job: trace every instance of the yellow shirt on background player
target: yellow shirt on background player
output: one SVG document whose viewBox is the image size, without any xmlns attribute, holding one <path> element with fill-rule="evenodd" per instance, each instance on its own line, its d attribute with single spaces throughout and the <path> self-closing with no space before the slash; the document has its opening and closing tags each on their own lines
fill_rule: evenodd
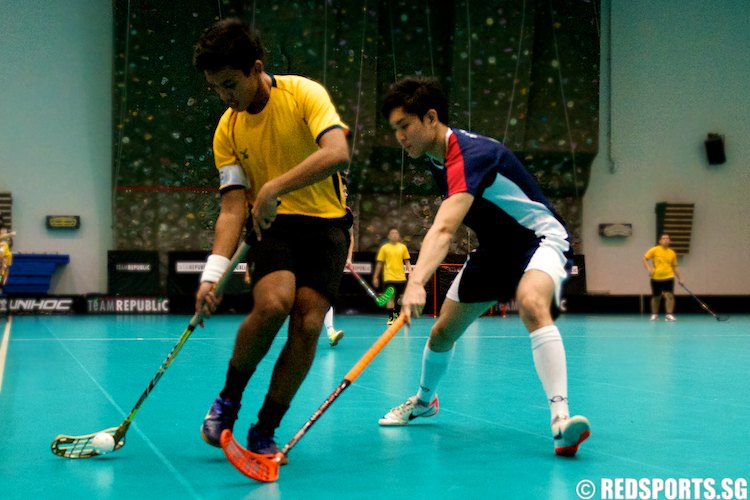
<svg viewBox="0 0 750 500">
<path fill-rule="evenodd" d="M 647 251 L 644 256 L 645 260 L 653 260 L 653 270 L 652 279 L 658 281 L 675 278 L 674 269 L 677 265 L 677 257 L 675 252 L 670 248 L 665 248 L 660 245 L 656 245 Z"/>
<path fill-rule="evenodd" d="M 376 261 L 383 262 L 383 282 L 402 282 L 406 281 L 406 275 L 404 269 L 404 261 L 410 259 L 410 255 L 406 246 L 400 242 L 388 242 L 381 246 L 376 257 Z"/>
<path fill-rule="evenodd" d="M 12 264 L 12 253 L 8 244 L 3 241 L 0 245 L 0 285 L 3 285 L 8 274 L 9 269 Z"/>
<path fill-rule="evenodd" d="M 272 88 L 268 102 L 261 112 L 254 114 L 227 109 L 220 120 L 214 136 L 213 147 L 216 167 L 222 173 L 222 167 L 237 165 L 245 171 L 249 185 L 247 195 L 249 203 L 253 203 L 260 188 L 269 180 L 279 176 L 295 167 L 319 148 L 317 141 L 328 130 L 338 127 L 348 131 L 347 127 L 337 113 L 325 89 L 319 84 L 309 79 L 293 75 L 272 76 Z M 333 176 L 295 191 L 282 195 L 278 213 L 304 215 L 325 218 L 338 218 L 346 215 L 341 177 L 337 171 Z M 225 186 L 227 181 L 222 174 L 221 185 Z"/>
</svg>

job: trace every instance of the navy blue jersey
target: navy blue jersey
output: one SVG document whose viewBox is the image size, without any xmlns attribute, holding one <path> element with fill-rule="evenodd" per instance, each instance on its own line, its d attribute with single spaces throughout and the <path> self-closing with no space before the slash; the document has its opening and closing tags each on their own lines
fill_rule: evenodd
<svg viewBox="0 0 750 500">
<path fill-rule="evenodd" d="M 431 162 L 431 170 L 445 198 L 461 192 L 467 192 L 476 197 L 463 223 L 474 230 L 481 245 L 537 245 L 543 239 L 554 241 L 563 253 L 567 253 L 570 248 L 567 231 L 563 222 L 544 195 L 533 177 L 509 149 L 496 140 L 459 129 L 449 129 L 444 165 Z"/>
</svg>

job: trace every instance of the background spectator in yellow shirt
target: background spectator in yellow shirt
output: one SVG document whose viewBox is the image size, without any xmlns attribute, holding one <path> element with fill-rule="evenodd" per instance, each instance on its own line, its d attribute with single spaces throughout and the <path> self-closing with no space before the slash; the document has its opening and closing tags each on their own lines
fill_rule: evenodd
<svg viewBox="0 0 750 500">
<path fill-rule="evenodd" d="M 669 235 L 665 233 L 659 237 L 659 244 L 649 249 L 643 256 L 643 264 L 651 278 L 652 297 L 651 302 L 651 321 L 657 320 L 662 295 L 665 300 L 666 321 L 675 321 L 674 312 L 675 305 L 674 286 L 674 280 L 675 276 L 681 284 L 682 280 L 678 268 L 676 253 L 670 247 L 671 240 Z"/>
<path fill-rule="evenodd" d="M 388 234 L 388 241 L 380 247 L 376 257 L 376 266 L 373 275 L 373 286 L 379 289 L 381 270 L 383 275 L 383 288 L 390 286 L 394 287 L 395 293 L 393 297 L 386 305 L 389 311 L 389 318 L 386 324 L 391 325 L 400 312 L 400 298 L 404 291 L 407 280 L 406 273 L 411 273 L 410 255 L 408 249 L 401 241 L 399 230 L 391 227 Z"/>
</svg>

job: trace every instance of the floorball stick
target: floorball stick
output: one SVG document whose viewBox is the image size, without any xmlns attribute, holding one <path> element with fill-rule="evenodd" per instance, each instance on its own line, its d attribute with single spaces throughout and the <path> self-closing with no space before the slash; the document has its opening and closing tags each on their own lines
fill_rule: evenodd
<svg viewBox="0 0 750 500">
<path fill-rule="evenodd" d="M 347 264 L 347 268 L 367 293 L 376 303 L 380 307 L 385 306 L 395 293 L 395 289 L 389 285 L 381 295 L 377 295 L 376 293 L 360 275 L 356 272 L 351 264 Z"/>
<path fill-rule="evenodd" d="M 221 445 L 229 461 L 241 472 L 252 479 L 263 482 L 275 482 L 278 478 L 280 465 L 291 450 L 310 428 L 334 402 L 343 392 L 362 372 L 404 325 L 405 315 L 400 317 L 389 327 L 348 372 L 338 386 L 284 447 L 280 452 L 273 455 L 257 454 L 246 449 L 237 442 L 228 428 L 223 431 L 221 437 Z"/>
<path fill-rule="evenodd" d="M 73 436 L 60 434 L 51 442 L 51 452 L 61 457 L 74 459 L 79 458 L 90 458 L 100 454 L 92 441 L 97 434 L 106 433 L 112 436 L 115 444 L 113 451 L 120 449 L 125 443 L 125 436 L 134 418 L 144 402 L 173 361 L 195 329 L 201 322 L 204 314 L 196 312 L 176 344 L 166 358 L 135 405 L 122 423 L 116 427 L 111 427 L 92 434 Z M 244 258 L 249 248 L 248 244 L 243 241 L 231 259 L 229 266 L 215 286 L 214 293 L 219 295 L 228 282 L 235 268 Z"/>
<path fill-rule="evenodd" d="M 687 288 L 684 284 L 680 283 L 681 287 L 687 291 L 693 299 L 695 299 L 700 306 L 707 312 L 713 316 L 717 321 L 727 321 L 729 318 L 726 316 L 720 316 L 715 313 L 700 299 Z"/>
</svg>

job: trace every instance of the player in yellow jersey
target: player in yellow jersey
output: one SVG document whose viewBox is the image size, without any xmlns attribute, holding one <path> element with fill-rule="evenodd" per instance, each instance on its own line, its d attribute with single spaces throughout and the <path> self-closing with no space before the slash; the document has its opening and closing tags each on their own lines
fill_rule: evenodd
<svg viewBox="0 0 750 500">
<path fill-rule="evenodd" d="M 279 451 L 273 436 L 312 363 L 325 314 L 336 297 L 347 254 L 350 220 L 346 216 L 341 171 L 348 161 L 347 129 L 322 85 L 300 76 L 272 75 L 264 71 L 264 51 L 258 34 L 238 19 L 224 19 L 204 31 L 194 49 L 194 66 L 228 107 L 220 119 L 214 135 L 213 149 L 220 180 L 221 205 L 212 249 L 196 295 L 196 309 L 208 316 L 215 311 L 220 299 L 212 293 L 212 287 L 227 268 L 246 224 L 248 229 L 248 264 L 252 266 L 253 309 L 239 326 L 223 389 L 211 406 L 201 428 L 201 436 L 210 444 L 218 447 L 222 430 L 233 428 L 245 387 L 285 321 L 289 320 L 288 339 L 275 364 L 270 383 L 256 423 L 250 427 L 247 437 L 248 449 L 256 453 L 273 454 Z"/>
<path fill-rule="evenodd" d="M 0 292 L 4 291 L 3 290 L 9 274 L 9 270 L 12 263 L 11 239 L 14 234 L 9 232 L 6 227 L 2 226 L 0 229 Z"/>
<path fill-rule="evenodd" d="M 383 275 L 383 290 L 392 285 L 396 292 L 386 305 L 389 312 L 389 318 L 386 325 L 392 325 L 400 310 L 399 301 L 407 282 L 406 272 L 411 273 L 410 255 L 406 246 L 402 243 L 398 228 L 390 228 L 388 234 L 388 241 L 380 247 L 376 257 L 376 265 L 373 274 L 373 284 L 375 288 L 379 288 L 381 271 Z"/>
<path fill-rule="evenodd" d="M 681 284 L 682 282 L 678 267 L 676 253 L 670 248 L 671 240 L 667 233 L 660 235 L 659 244 L 649 249 L 643 256 L 643 264 L 651 278 L 652 297 L 651 302 L 651 321 L 658 320 L 658 314 L 662 295 L 665 302 L 666 321 L 675 321 L 674 310 L 675 306 L 674 285 L 675 276 Z"/>
</svg>

